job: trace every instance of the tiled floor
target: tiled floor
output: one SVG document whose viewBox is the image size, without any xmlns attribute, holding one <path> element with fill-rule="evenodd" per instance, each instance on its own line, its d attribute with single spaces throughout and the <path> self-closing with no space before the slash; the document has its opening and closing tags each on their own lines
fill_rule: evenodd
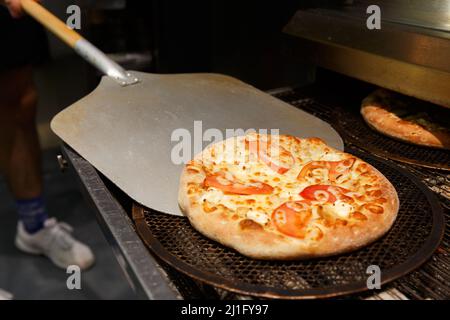
<svg viewBox="0 0 450 320">
<path fill-rule="evenodd" d="M 13 244 L 16 224 L 16 217 L 13 200 L 7 190 L 5 180 L 0 176 L 0 288 L 13 293 L 15 299 L 133 299 L 134 295 L 127 282 L 110 248 L 97 224 L 94 214 L 85 204 L 76 182 L 70 174 L 60 172 L 55 159 L 58 149 L 53 148 L 44 152 L 44 162 L 45 196 L 48 202 L 48 208 L 51 215 L 72 225 L 75 229 L 75 236 L 91 246 L 96 256 L 96 263 L 93 268 L 81 273 L 81 290 L 67 290 L 66 283 L 68 274 L 52 265 L 47 259 L 39 256 L 32 256 L 19 252 Z"/>
</svg>

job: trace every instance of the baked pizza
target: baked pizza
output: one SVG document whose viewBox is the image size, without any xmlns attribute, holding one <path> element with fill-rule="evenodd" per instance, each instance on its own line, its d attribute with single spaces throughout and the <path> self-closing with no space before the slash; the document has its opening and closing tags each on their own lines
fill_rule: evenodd
<svg viewBox="0 0 450 320">
<path fill-rule="evenodd" d="M 362 101 L 361 113 L 366 122 L 370 127 L 383 134 L 403 141 L 419 145 L 431 147 L 450 149 L 450 130 L 448 124 L 444 122 L 450 120 L 450 113 L 442 108 L 429 105 L 425 106 L 417 100 L 397 94 L 393 92 L 383 89 L 378 89 L 371 94 Z"/>
<path fill-rule="evenodd" d="M 249 257 L 260 259 L 302 259 L 337 254 L 359 248 L 375 240 L 387 232 L 395 220 L 399 205 L 397 194 L 391 183 L 374 167 L 352 155 L 333 149 L 317 138 L 302 139 L 285 135 L 266 135 L 253 133 L 243 136 L 235 137 L 210 145 L 185 165 L 181 175 L 179 191 L 179 204 L 193 227 L 204 235 Z"/>
</svg>

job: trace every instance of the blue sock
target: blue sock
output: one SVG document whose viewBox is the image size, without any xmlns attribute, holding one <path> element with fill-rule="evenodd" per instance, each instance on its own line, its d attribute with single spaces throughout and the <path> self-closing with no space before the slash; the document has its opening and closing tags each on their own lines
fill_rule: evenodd
<svg viewBox="0 0 450 320">
<path fill-rule="evenodd" d="M 48 216 L 45 206 L 44 201 L 42 197 L 36 197 L 36 198 L 24 200 L 16 200 L 16 204 L 19 217 L 19 220 L 23 223 L 25 230 L 29 233 L 35 233 L 40 230 L 44 227 L 44 223 Z"/>
</svg>

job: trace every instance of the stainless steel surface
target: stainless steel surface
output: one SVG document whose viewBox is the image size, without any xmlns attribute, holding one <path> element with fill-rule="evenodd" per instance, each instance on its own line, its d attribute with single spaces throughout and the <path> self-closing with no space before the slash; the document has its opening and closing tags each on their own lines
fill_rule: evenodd
<svg viewBox="0 0 450 320">
<path fill-rule="evenodd" d="M 214 74 L 155 75 L 135 72 L 141 82 L 134 85 L 121 87 L 108 77 L 104 77 L 95 91 L 57 115 L 51 123 L 53 131 L 133 199 L 147 207 L 166 213 L 178 215 L 182 214 L 178 206 L 177 193 L 182 164 L 175 164 L 171 156 L 172 150 L 179 142 L 170 140 L 175 130 L 183 130 L 189 141 L 188 147 L 189 159 L 208 144 L 202 140 L 202 133 L 211 128 L 216 128 L 225 135 L 225 129 L 279 129 L 281 134 L 289 134 L 301 137 L 318 136 L 334 147 L 343 150 L 343 143 L 340 137 L 329 124 L 307 113 L 231 77 Z M 202 129 L 198 128 L 194 129 L 194 121 L 201 121 Z M 201 143 L 195 148 L 191 148 L 196 141 Z"/>
<path fill-rule="evenodd" d="M 379 1 L 369 4 L 378 4 L 381 9 L 381 30 L 369 30 L 366 26 L 366 9 L 370 2 L 366 1 L 355 1 L 354 5 L 332 8 L 321 8 L 298 11 L 284 29 L 286 33 L 306 40 L 298 43 L 297 54 L 320 66 L 415 97 L 448 107 L 450 107 L 450 39 L 450 1 L 432 1 L 419 3 L 418 1 Z"/>
<path fill-rule="evenodd" d="M 117 81 L 120 85 L 124 86 L 133 84 L 139 82 L 138 78 L 134 75 L 124 70 L 122 67 L 112 60 L 101 51 L 93 45 L 88 41 L 84 39 L 80 39 L 75 45 L 74 50 L 80 55 L 87 61 L 97 68 L 106 75 Z"/>
<path fill-rule="evenodd" d="M 139 298 L 144 299 L 181 299 L 181 296 L 175 287 L 172 286 L 166 273 L 149 253 L 134 230 L 133 224 L 122 207 L 117 202 L 103 183 L 95 169 L 84 159 L 79 156 L 69 148 L 63 146 L 62 149 L 65 156 L 74 168 L 83 187 L 81 189 L 89 194 L 87 197 L 89 204 L 93 205 L 100 225 L 106 238 L 111 246 L 115 254 L 118 261 L 131 285 Z"/>
</svg>

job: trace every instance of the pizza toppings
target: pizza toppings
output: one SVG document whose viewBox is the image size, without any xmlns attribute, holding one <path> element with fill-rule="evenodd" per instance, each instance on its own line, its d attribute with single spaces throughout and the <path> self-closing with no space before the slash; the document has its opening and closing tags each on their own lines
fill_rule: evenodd
<svg viewBox="0 0 450 320">
<path fill-rule="evenodd" d="M 297 177 L 298 180 L 302 180 L 303 179 L 310 175 L 312 175 L 312 171 L 316 169 L 322 169 L 326 167 L 326 161 L 312 161 L 303 166 L 303 167 L 301 171 Z"/>
<path fill-rule="evenodd" d="M 336 215 L 340 218 L 346 219 L 347 218 L 348 218 L 353 210 L 353 206 L 352 205 L 340 200 L 338 200 L 332 204 L 332 208 L 331 208 L 335 215 Z"/>
<path fill-rule="evenodd" d="M 215 188 L 207 188 L 209 189 L 205 191 L 200 200 L 204 202 L 207 201 L 214 204 L 217 203 L 219 203 L 222 199 L 224 195 L 223 192 Z"/>
<path fill-rule="evenodd" d="M 343 175 L 348 174 L 353 165 L 355 161 L 355 158 L 348 158 L 350 159 L 345 159 L 340 161 L 330 162 L 330 165 L 329 178 L 332 182 L 337 181 L 338 178 Z"/>
<path fill-rule="evenodd" d="M 266 214 L 257 210 L 249 210 L 246 215 L 247 217 L 248 218 L 253 220 L 263 225 L 267 223 L 269 220 L 269 219 Z"/>
<path fill-rule="evenodd" d="M 207 176 L 204 181 L 204 186 L 209 187 L 213 187 L 221 190 L 225 193 L 238 194 L 242 195 L 263 194 L 269 194 L 273 192 L 273 187 L 265 183 L 261 182 L 255 180 L 251 182 L 246 184 L 238 182 L 231 174 L 227 173 L 219 173 Z"/>
<path fill-rule="evenodd" d="M 279 207 L 273 211 L 272 218 L 275 225 L 278 230 L 282 233 L 292 237 L 301 238 L 305 237 L 306 230 L 305 228 L 312 216 L 312 212 L 307 202 L 303 201 L 290 201 L 283 204 Z"/>
<path fill-rule="evenodd" d="M 344 195 L 350 191 L 342 187 L 327 185 L 312 185 L 303 189 L 300 194 L 304 199 L 317 201 L 322 202 L 334 203 L 339 198 L 349 198 Z"/>
<path fill-rule="evenodd" d="M 270 169 L 279 174 L 283 174 L 287 172 L 294 164 L 295 160 L 291 153 L 287 150 L 278 144 L 270 140 L 268 141 L 263 141 L 259 139 L 254 140 L 246 140 L 250 153 L 254 155 L 270 168 Z"/>
<path fill-rule="evenodd" d="M 332 182 L 336 182 L 338 178 L 344 175 L 348 174 L 354 163 L 356 159 L 354 158 L 343 159 L 345 160 L 335 161 L 312 161 L 306 164 L 302 169 L 297 177 L 298 180 L 303 180 L 308 177 L 314 176 L 314 170 L 319 169 L 326 169 L 328 172 L 328 179 Z"/>
<path fill-rule="evenodd" d="M 345 219 L 342 219 L 336 214 L 335 209 L 332 205 L 328 204 L 324 204 L 326 205 L 319 205 L 317 208 L 317 212 L 320 218 L 318 219 L 325 227 L 330 228 L 334 227 L 338 225 L 342 225 L 347 222 L 346 221 Z"/>
</svg>

